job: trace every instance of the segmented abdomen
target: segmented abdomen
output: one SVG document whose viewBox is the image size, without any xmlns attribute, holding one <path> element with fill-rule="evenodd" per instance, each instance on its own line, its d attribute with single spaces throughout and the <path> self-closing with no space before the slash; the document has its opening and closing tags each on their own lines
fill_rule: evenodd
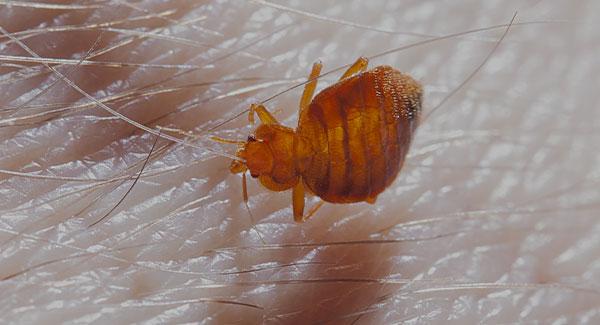
<svg viewBox="0 0 600 325">
<path fill-rule="evenodd" d="M 395 178 L 402 165 L 418 121 L 421 104 L 422 91 L 420 85 L 410 77 L 388 66 L 380 66 L 344 80 L 320 92 L 313 100 L 308 108 L 301 113 L 296 135 L 312 146 L 311 153 L 300 171 L 306 185 L 311 191 L 326 201 L 337 203 L 347 203 L 375 199 Z"/>
</svg>

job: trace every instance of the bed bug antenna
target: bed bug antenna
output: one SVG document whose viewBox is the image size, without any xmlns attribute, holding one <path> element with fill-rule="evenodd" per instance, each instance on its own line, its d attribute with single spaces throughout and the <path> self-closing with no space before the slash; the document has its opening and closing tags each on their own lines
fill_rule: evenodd
<svg viewBox="0 0 600 325">
<path fill-rule="evenodd" d="M 263 245 L 267 245 L 261 233 L 256 226 L 253 215 L 250 208 L 248 203 L 249 199 L 247 187 L 247 178 L 246 174 L 248 170 L 248 168 L 243 160 L 232 160 L 230 167 L 230 173 L 235 174 L 242 173 L 242 195 L 243 201 L 249 216 L 251 226 L 257 234 Z M 242 159 L 245 155 L 243 147 L 240 147 L 236 155 Z M 247 140 L 252 142 L 253 136 L 249 136 Z M 245 146 L 245 142 L 241 144 Z"/>
<path fill-rule="evenodd" d="M 261 233 L 256 226 L 251 210 L 248 203 L 248 198 L 247 183 L 246 172 L 245 170 L 242 174 L 242 191 L 244 204 L 248 213 L 252 229 L 256 232 L 263 245 L 267 245 Z"/>
<path fill-rule="evenodd" d="M 211 136 L 210 139 L 213 141 L 221 143 L 231 144 L 235 144 L 239 146 L 242 145 L 246 144 L 245 143 L 244 141 L 228 139 L 223 138 L 215 136 Z"/>
</svg>

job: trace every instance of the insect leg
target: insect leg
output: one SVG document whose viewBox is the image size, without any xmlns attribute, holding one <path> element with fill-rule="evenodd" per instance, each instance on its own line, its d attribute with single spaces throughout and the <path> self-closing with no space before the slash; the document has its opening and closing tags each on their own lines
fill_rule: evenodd
<svg viewBox="0 0 600 325">
<path fill-rule="evenodd" d="M 243 145 L 247 142 L 239 140 L 235 140 L 227 139 L 215 136 L 211 136 L 210 139 L 213 141 L 221 143 L 232 144 Z"/>
<path fill-rule="evenodd" d="M 355 63 L 347 69 L 340 79 L 341 80 L 345 79 L 355 74 L 360 72 L 364 72 L 367 68 L 368 64 L 368 59 L 365 57 L 359 57 Z"/>
<path fill-rule="evenodd" d="M 317 210 L 321 208 L 325 202 L 324 201 L 320 201 L 311 208 L 306 216 L 303 220 L 305 221 L 307 220 L 314 215 L 317 211 Z"/>
<path fill-rule="evenodd" d="M 246 176 L 246 172 L 244 171 L 242 174 L 242 190 L 243 200 L 247 205 L 248 199 L 247 182 Z"/>
<path fill-rule="evenodd" d="M 266 245 L 266 243 L 261 233 L 256 226 L 254 219 L 249 206 L 248 203 L 248 197 L 247 184 L 246 171 L 244 170 L 242 174 L 242 190 L 243 200 L 250 219 L 250 222 L 251 226 L 257 234 L 259 238 L 264 245 Z"/>
<path fill-rule="evenodd" d="M 368 198 L 364 201 L 370 204 L 375 204 L 377 199 L 377 196 L 373 196 Z"/>
<path fill-rule="evenodd" d="M 299 179 L 297 184 L 293 187 L 292 192 L 292 200 L 294 217 L 294 221 L 300 223 L 305 220 L 303 217 L 305 201 L 303 183 L 302 179 Z"/>
<path fill-rule="evenodd" d="M 319 61 L 314 63 L 310 74 L 308 78 L 308 82 L 305 86 L 300 102 L 300 111 L 303 111 L 309 105 L 312 100 L 314 93 L 318 80 L 322 66 L 322 63 Z"/>
<path fill-rule="evenodd" d="M 303 183 L 302 179 L 299 179 L 298 183 L 294 187 L 292 193 L 293 199 L 293 203 L 294 221 L 300 223 L 304 222 L 314 215 L 318 209 L 322 207 L 325 202 L 321 201 L 313 206 L 309 211 L 307 215 L 303 216 L 304 213 L 305 201 Z"/>
<path fill-rule="evenodd" d="M 263 124 L 280 124 L 267 109 L 261 104 L 252 104 L 249 110 L 249 117 L 248 115 L 249 120 L 253 125 L 255 120 L 254 118 L 254 114 L 256 113 Z"/>
</svg>

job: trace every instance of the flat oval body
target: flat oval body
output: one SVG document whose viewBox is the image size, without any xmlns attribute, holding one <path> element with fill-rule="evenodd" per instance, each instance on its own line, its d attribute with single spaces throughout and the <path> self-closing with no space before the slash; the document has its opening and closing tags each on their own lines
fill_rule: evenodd
<svg viewBox="0 0 600 325">
<path fill-rule="evenodd" d="M 410 145 L 413 133 L 418 123 L 421 106 L 422 90 L 420 84 L 410 77 L 388 66 L 380 66 L 373 69 L 343 80 L 325 89 L 315 96 L 308 108 L 301 112 L 297 129 L 297 136 L 305 148 L 303 157 L 296 157 L 303 163 L 297 168 L 306 185 L 312 192 L 326 201 L 336 203 L 347 203 L 363 201 L 373 202 L 379 193 L 392 183 L 401 167 Z"/>
</svg>

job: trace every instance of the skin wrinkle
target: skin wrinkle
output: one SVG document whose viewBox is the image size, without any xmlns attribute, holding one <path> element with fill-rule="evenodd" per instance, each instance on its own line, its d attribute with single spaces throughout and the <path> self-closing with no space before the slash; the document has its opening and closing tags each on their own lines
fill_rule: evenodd
<svg viewBox="0 0 600 325">
<path fill-rule="evenodd" d="M 306 77 L 314 60 L 322 59 L 325 72 L 356 60 L 425 39 L 422 35 L 441 35 L 507 23 L 517 10 L 517 22 L 487 64 L 429 118 L 428 114 L 484 60 L 506 27 L 432 43 L 370 60 L 370 67 L 390 65 L 412 76 L 424 85 L 423 121 L 396 181 L 378 199 L 377 204 L 325 205 L 305 225 L 292 222 L 291 192 L 271 193 L 249 178 L 250 208 L 268 246 L 264 246 L 249 224 L 241 192 L 241 177 L 229 175 L 227 158 L 215 156 L 203 148 L 235 154 L 235 146 L 194 140 L 195 147 L 172 145 L 156 150 L 135 187 L 120 206 L 98 226 L 86 227 L 113 207 L 138 174 L 155 138 L 109 115 L 40 64 L 22 63 L 24 71 L 38 71 L 31 76 L 12 77 L 0 87 L 0 171 L 0 220 L 0 319 L 1 323 L 122 322 L 290 323 L 494 323 L 539 322 L 598 323 L 600 315 L 599 275 L 598 166 L 594 132 L 598 124 L 598 49 L 597 2 L 529 1 L 349 1 L 342 5 L 335 1 L 144 1 L 129 6 L 121 2 L 87 2 L 84 8 L 48 8 L 42 1 L 10 7 L 0 3 L 0 26 L 16 34 L 41 57 L 67 60 L 68 67 L 50 63 L 86 92 L 118 112 L 146 126 L 170 126 L 201 133 Z M 43 32 L 44 27 L 91 26 L 154 14 L 163 16 L 118 25 L 122 33 L 105 33 L 90 62 L 128 62 L 135 66 L 111 68 L 97 64 L 76 66 L 102 31 Z M 271 99 L 266 105 L 284 125 L 295 127 L 302 86 Z M 243 140 L 253 129 L 243 116 L 209 134 Z M 43 94 L 19 110 L 18 118 L 58 110 L 20 125 L 5 125 L 2 120 L 46 86 Z M 6 37 L 0 39 L 0 55 L 33 57 Z M 320 79 L 317 92 L 338 80 L 342 70 Z M 19 68 L 2 60 L 0 77 Z M 22 177 L 23 172 L 56 178 Z M 266 86 L 237 93 L 260 82 Z M 95 55 L 117 44 L 123 44 L 104 54 Z M 172 66 L 178 69 L 156 69 L 151 66 Z"/>
</svg>

